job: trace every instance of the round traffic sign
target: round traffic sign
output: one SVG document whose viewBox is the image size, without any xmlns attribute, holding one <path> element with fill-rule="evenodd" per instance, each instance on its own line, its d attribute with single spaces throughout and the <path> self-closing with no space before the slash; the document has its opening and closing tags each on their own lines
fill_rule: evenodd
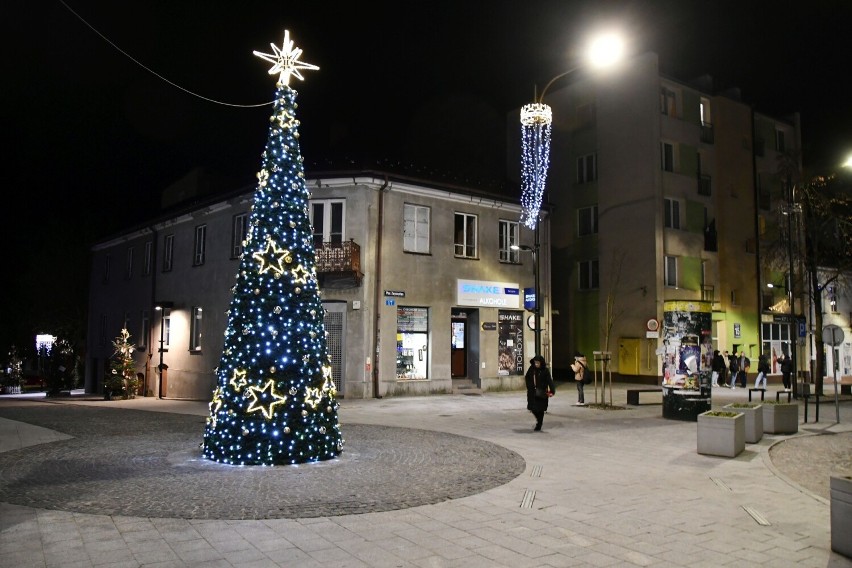
<svg viewBox="0 0 852 568">
<path fill-rule="evenodd" d="M 824 343 L 833 347 L 841 345 L 844 340 L 844 330 L 838 326 L 833 324 L 824 326 L 822 334 Z"/>
</svg>

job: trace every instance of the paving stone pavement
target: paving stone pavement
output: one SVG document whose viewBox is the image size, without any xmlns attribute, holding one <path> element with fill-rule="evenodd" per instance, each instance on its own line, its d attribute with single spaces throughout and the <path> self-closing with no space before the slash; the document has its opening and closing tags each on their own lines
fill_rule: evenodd
<svg viewBox="0 0 852 568">
<path fill-rule="evenodd" d="M 110 402 L 73 397 L 47 400 L 0 397 L 0 567 L 61 566 L 308 566 L 370 567 L 621 566 L 852 566 L 852 561 L 830 551 L 829 502 L 820 493 L 830 473 L 845 473 L 852 423 L 850 401 L 840 403 L 841 423 L 834 423 L 834 406 L 824 403 L 820 423 L 801 423 L 798 435 L 768 436 L 732 460 L 696 454 L 696 423 L 661 419 L 660 403 L 624 406 L 626 385 L 614 385 L 613 401 L 622 411 L 573 406 L 574 390 L 562 387 L 550 404 L 543 431 L 536 433 L 522 393 L 493 393 L 480 396 L 451 395 L 340 401 L 341 428 L 347 443 L 339 459 L 316 464 L 270 468 L 235 468 L 197 460 L 206 403 L 145 398 Z M 746 394 L 728 391 L 714 397 L 714 408 Z M 806 488 L 795 479 L 802 474 L 825 479 Z"/>
</svg>

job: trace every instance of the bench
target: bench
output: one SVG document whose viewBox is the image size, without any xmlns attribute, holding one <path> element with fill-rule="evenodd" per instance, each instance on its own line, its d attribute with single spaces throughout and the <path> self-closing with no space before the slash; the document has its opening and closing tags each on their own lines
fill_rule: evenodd
<svg viewBox="0 0 852 568">
<path fill-rule="evenodd" d="M 792 391 L 785 391 L 781 390 L 783 391 L 776 391 L 776 402 L 780 402 L 780 399 L 781 395 L 787 395 L 787 403 L 791 402 L 792 398 Z"/>
<path fill-rule="evenodd" d="M 644 392 L 656 392 L 660 394 L 661 390 L 658 386 L 657 388 L 630 389 L 627 389 L 627 405 L 639 405 L 639 393 Z"/>
<path fill-rule="evenodd" d="M 748 389 L 749 393 L 748 396 L 750 403 L 752 400 L 752 393 L 755 392 L 760 392 L 761 401 L 765 401 L 764 400 L 766 389 L 764 388 L 750 388 Z"/>
</svg>

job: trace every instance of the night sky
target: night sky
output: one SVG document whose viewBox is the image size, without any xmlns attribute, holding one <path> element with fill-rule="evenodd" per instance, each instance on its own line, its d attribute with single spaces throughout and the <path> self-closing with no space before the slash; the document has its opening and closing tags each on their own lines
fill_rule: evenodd
<svg viewBox="0 0 852 568">
<path fill-rule="evenodd" d="M 2 167 L 4 195 L 3 235 L 12 248 L 5 270 L 0 346 L 3 361 L 10 342 L 58 319 L 84 317 L 89 243 L 155 213 L 161 190 L 199 165 L 248 185 L 259 168 L 271 106 L 245 108 L 271 100 L 275 79 L 252 50 L 270 51 L 269 43 L 281 44 L 284 28 L 304 51 L 303 60 L 321 67 L 290 83 L 298 92 L 301 146 L 308 170 L 337 168 L 346 163 L 403 163 L 468 179 L 501 180 L 504 174 L 506 114 L 532 99 L 535 88 L 572 66 L 586 35 L 598 28 L 616 26 L 625 32 L 632 53 L 658 52 L 664 74 L 684 81 L 709 73 L 719 91 L 736 86 L 758 112 L 779 116 L 801 112 L 805 166 L 819 172 L 834 167 L 852 148 L 852 107 L 845 89 L 849 65 L 848 30 L 852 9 L 849 0 L 702 0 L 616 1 L 495 0 L 334 2 L 129 0 L 38 0 L 11 3 L 3 8 Z"/>
</svg>

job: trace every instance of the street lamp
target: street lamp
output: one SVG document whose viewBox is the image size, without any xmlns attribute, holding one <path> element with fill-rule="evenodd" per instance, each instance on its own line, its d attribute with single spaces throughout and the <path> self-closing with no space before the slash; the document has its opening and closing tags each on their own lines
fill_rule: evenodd
<svg viewBox="0 0 852 568">
<path fill-rule="evenodd" d="M 537 230 L 539 213 L 545 188 L 549 159 L 552 124 L 552 108 L 543 101 L 548 90 L 557 80 L 567 76 L 584 67 L 601 69 L 612 66 L 623 58 L 624 43 L 619 34 L 607 33 L 598 36 L 590 42 L 589 47 L 583 62 L 553 77 L 545 86 L 540 95 L 537 95 L 534 102 L 523 106 L 520 112 L 520 120 L 522 127 L 522 166 L 521 173 L 522 195 L 522 213 L 520 222 L 531 230 Z"/>
<path fill-rule="evenodd" d="M 155 303 L 155 310 L 160 312 L 161 317 L 160 328 L 159 364 L 158 367 L 159 374 L 158 385 L 158 398 L 163 399 L 163 372 L 165 368 L 164 361 L 164 340 L 165 316 L 166 310 L 169 310 L 173 308 L 173 302 L 167 301 L 163 301 Z"/>
<path fill-rule="evenodd" d="M 523 251 L 532 253 L 533 263 L 535 301 L 534 308 L 534 326 L 535 348 L 535 355 L 541 355 L 541 320 L 540 322 L 541 310 L 540 287 L 538 264 L 538 256 L 540 244 L 538 241 L 538 230 L 535 231 L 536 239 L 533 247 L 526 245 L 511 245 L 509 249 Z"/>
<path fill-rule="evenodd" d="M 599 35 L 589 43 L 589 48 L 584 60 L 584 64 L 577 65 L 551 79 L 532 103 L 522 107 L 520 113 L 522 136 L 522 161 L 521 176 L 522 194 L 521 198 L 522 212 L 519 222 L 534 231 L 534 247 L 521 246 L 516 249 L 532 252 L 535 277 L 535 345 L 536 355 L 541 355 L 540 317 L 541 309 L 538 262 L 538 255 L 540 247 L 539 218 L 549 164 L 549 159 L 552 123 L 552 108 L 544 102 L 544 97 L 554 82 L 573 73 L 584 66 L 599 68 L 611 66 L 623 58 L 624 44 L 619 34 L 608 33 Z"/>
</svg>

